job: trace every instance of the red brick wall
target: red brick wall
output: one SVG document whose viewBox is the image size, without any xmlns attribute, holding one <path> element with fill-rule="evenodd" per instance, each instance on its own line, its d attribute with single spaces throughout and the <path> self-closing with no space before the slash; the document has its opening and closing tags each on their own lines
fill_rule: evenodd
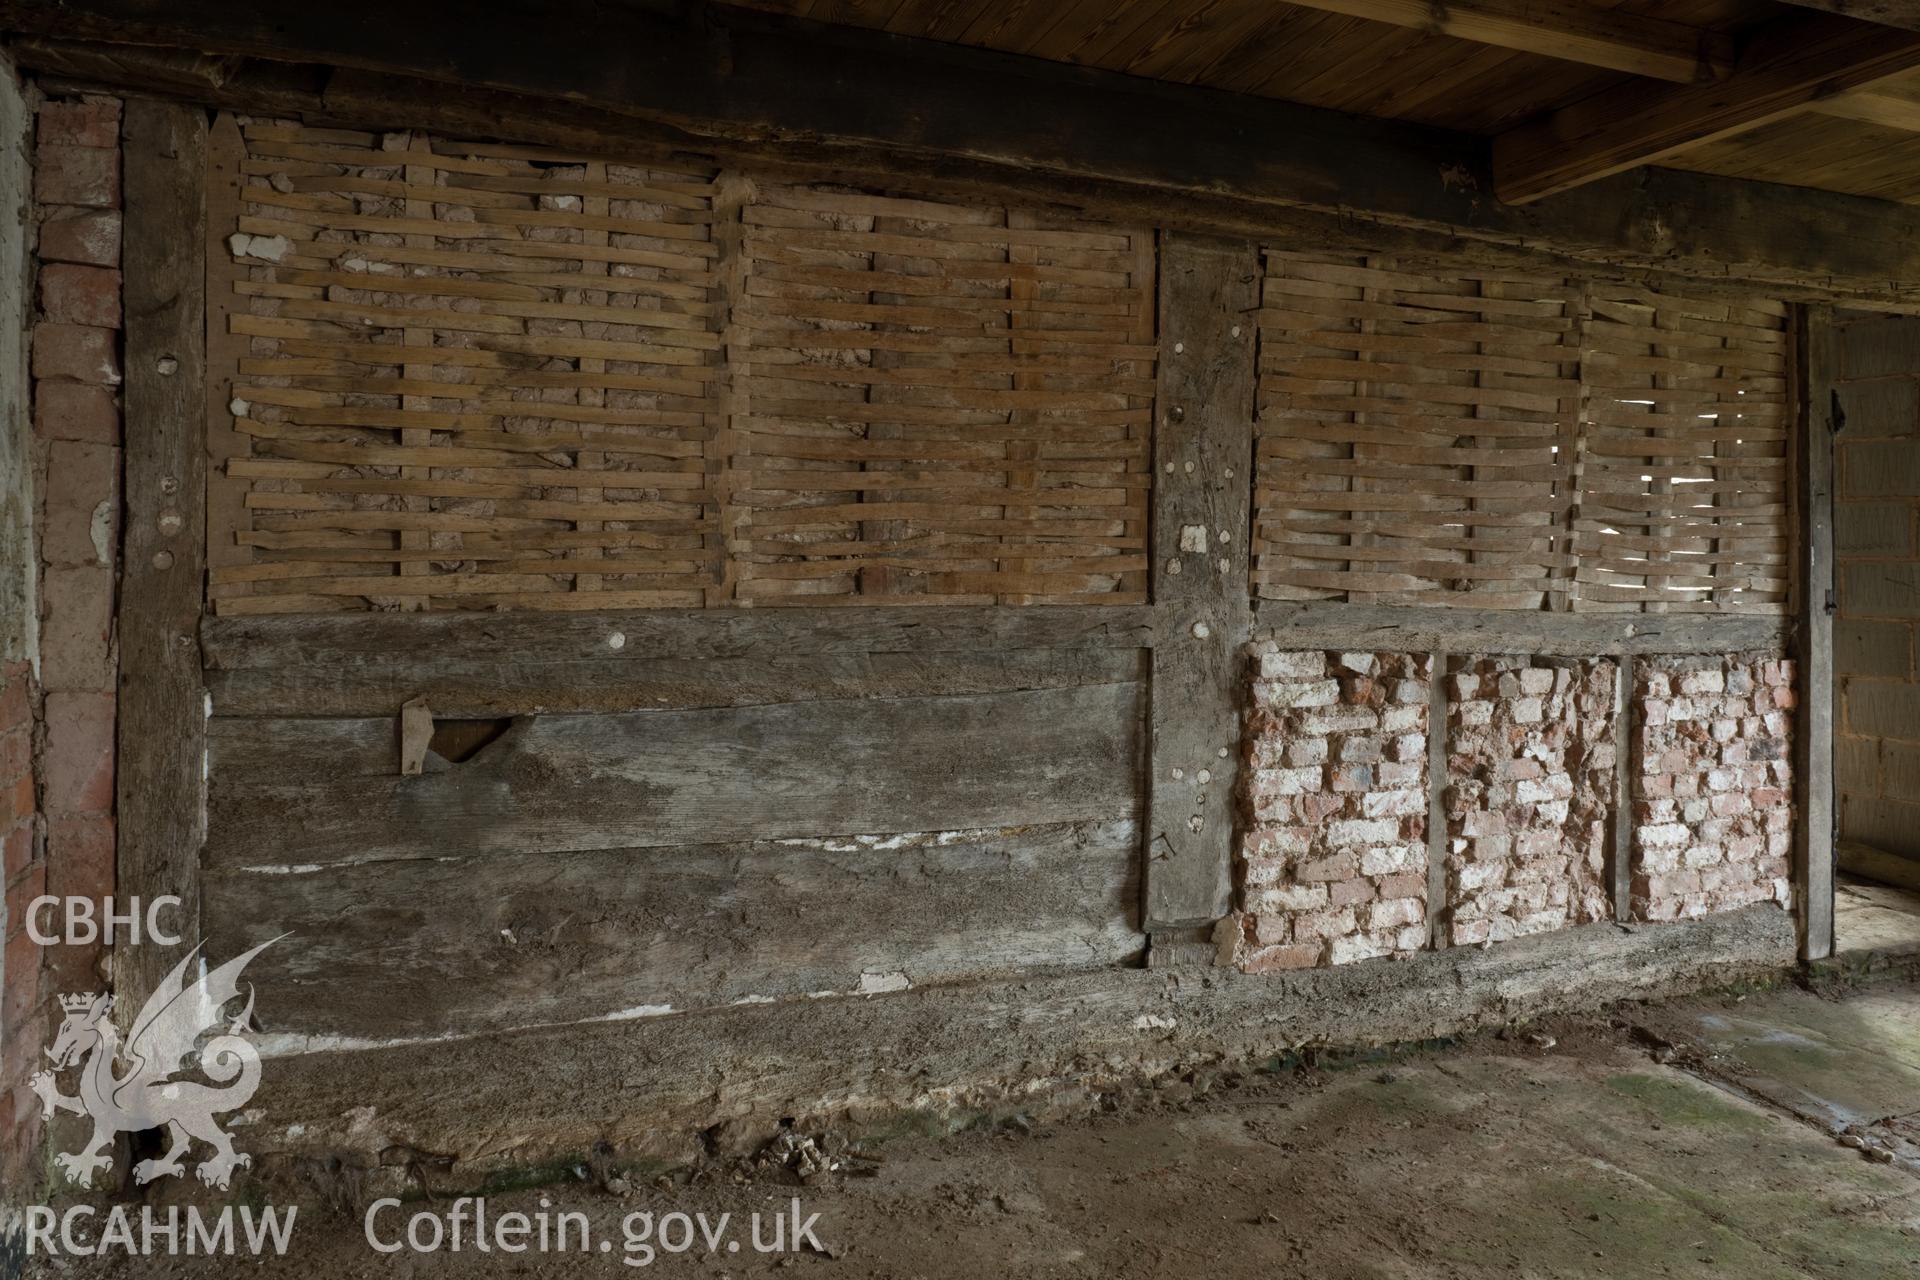
<svg viewBox="0 0 1920 1280">
<path fill-rule="evenodd" d="M 46 454 L 39 547 L 43 562 L 41 645 L 46 727 L 44 808 L 47 826 L 49 893 L 103 898 L 112 893 L 116 662 L 113 635 L 121 460 L 118 396 L 121 310 L 119 101 L 107 98 L 44 102 L 37 121 L 36 190 L 40 230 L 36 320 L 32 336 L 36 433 Z M 50 955 L 52 984 L 64 993 L 101 986 L 100 949 L 61 946 Z"/>
<path fill-rule="evenodd" d="M 34 725 L 32 676 L 29 662 L 17 661 L 0 666 L 0 840 L 3 844 L 6 917 L 4 964 L 4 1001 L 0 1001 L 0 1187 L 18 1188 L 29 1183 L 40 1126 L 38 1100 L 24 1087 L 44 1038 L 39 1016 L 42 1000 L 39 950 L 25 932 L 26 905 L 45 889 L 45 865 L 37 847 L 38 829 L 32 755 Z"/>
<path fill-rule="evenodd" d="M 35 125 L 35 289 L 30 333 L 36 550 L 39 560 L 40 640 L 38 689 L 26 662 L 7 668 L 0 720 L 0 784 L 8 798 L 0 820 L 7 842 L 8 922 L 4 1051 L 0 1056 L 0 1117 L 6 1124 L 0 1181 L 11 1187 L 32 1172 L 39 1131 L 38 1101 L 24 1088 L 46 1040 L 48 1009 L 57 993 L 102 989 L 107 980 L 103 947 L 35 947 L 24 931 L 26 904 L 41 893 L 102 899 L 113 893 L 116 658 L 113 631 L 121 472 L 120 361 L 120 103 L 114 99 L 92 97 L 42 102 Z"/>
</svg>

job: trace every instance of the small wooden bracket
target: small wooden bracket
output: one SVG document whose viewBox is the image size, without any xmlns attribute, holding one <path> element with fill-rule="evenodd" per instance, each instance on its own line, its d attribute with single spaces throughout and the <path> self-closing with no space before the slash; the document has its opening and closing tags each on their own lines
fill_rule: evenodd
<svg viewBox="0 0 1920 1280">
<path fill-rule="evenodd" d="M 417 776 L 423 773 L 426 759 L 434 733 L 434 720 L 432 711 L 424 697 L 414 697 L 401 706 L 399 718 L 399 773 L 404 776 Z"/>
</svg>

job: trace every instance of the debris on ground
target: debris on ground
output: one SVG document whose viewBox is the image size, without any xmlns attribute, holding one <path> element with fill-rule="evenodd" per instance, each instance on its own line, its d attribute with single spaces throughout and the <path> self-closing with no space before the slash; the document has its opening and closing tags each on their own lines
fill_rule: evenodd
<svg viewBox="0 0 1920 1280">
<path fill-rule="evenodd" d="M 852 1145 L 846 1135 L 831 1130 L 816 1136 L 808 1136 L 793 1129 L 784 1129 L 750 1158 L 740 1162 L 743 1167 L 736 1170 L 735 1181 L 746 1181 L 777 1171 L 784 1171 L 797 1177 L 802 1184 L 812 1184 L 836 1174 L 871 1176 L 884 1159 Z"/>
</svg>

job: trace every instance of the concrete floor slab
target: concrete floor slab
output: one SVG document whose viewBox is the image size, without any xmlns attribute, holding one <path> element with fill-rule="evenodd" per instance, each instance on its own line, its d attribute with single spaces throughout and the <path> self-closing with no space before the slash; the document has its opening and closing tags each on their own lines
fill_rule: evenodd
<svg viewBox="0 0 1920 1280">
<path fill-rule="evenodd" d="M 1843 875 L 1838 878 L 1835 889 L 1835 950 L 1842 954 L 1865 951 L 1904 953 L 1920 952 L 1920 892 Z"/>
<path fill-rule="evenodd" d="M 1694 1045 L 1707 1056 L 1701 1066 L 1709 1073 L 1838 1132 L 1920 1112 L 1920 1005 L 1906 988 L 1894 990 L 1871 989 L 1840 1001 L 1804 991 L 1780 991 L 1765 998 L 1680 1006 L 1649 1021 L 1677 1042 Z"/>
</svg>

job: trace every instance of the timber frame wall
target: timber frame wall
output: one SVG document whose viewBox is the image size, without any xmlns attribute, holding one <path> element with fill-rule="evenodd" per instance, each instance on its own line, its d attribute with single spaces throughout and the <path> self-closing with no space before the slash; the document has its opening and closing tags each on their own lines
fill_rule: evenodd
<svg viewBox="0 0 1920 1280">
<path fill-rule="evenodd" d="M 1038 568 L 1033 546 L 986 552 L 923 592 L 884 549 L 921 510 L 841 513 L 868 562 L 827 578 L 839 603 L 757 601 L 738 544 L 752 541 L 742 435 L 762 377 L 748 272 L 691 283 L 650 261 L 633 295 L 720 305 L 657 330 L 701 335 L 681 368 L 712 369 L 742 353 L 746 392 L 616 367 L 627 352 L 596 348 L 573 372 L 647 379 L 651 476 L 693 476 L 713 517 L 627 541 L 649 555 L 610 572 L 613 542 L 581 538 L 575 586 L 554 611 L 448 569 L 392 573 L 400 605 L 429 601 L 438 585 L 491 608 L 340 609 L 374 595 L 357 584 L 284 595 L 292 614 L 260 607 L 287 558 L 240 557 L 241 536 L 298 534 L 315 510 L 436 516 L 425 449 L 494 424 L 456 421 L 420 387 L 400 386 L 394 419 L 325 421 L 343 354 L 263 345 L 333 341 L 315 329 L 376 305 L 317 262 L 293 261 L 251 199 L 310 213 L 328 178 L 275 157 L 246 176 L 241 122 L 198 101 L 272 121 L 311 115 L 327 146 L 383 147 L 404 129 L 398 188 L 350 194 L 402 202 L 380 243 L 399 254 L 433 255 L 426 131 L 507 138 L 463 171 L 510 189 L 529 147 L 562 147 L 569 163 L 643 170 L 687 174 L 688 139 L 652 124 L 592 122 L 496 97 L 480 110 L 398 90 L 306 102 L 291 84 L 204 86 L 161 61 L 147 86 L 195 100 L 131 98 L 125 127 L 127 450 L 119 797 L 119 894 L 176 894 L 205 911 L 199 932 L 223 951 L 349 900 L 372 904 L 357 926 L 280 971 L 297 980 L 337 971 L 339 986 L 308 997 L 280 1050 L 344 1048 L 813 994 L 890 992 L 917 965 L 925 982 L 1214 963 L 1214 926 L 1233 911 L 1249 660 L 1257 647 L 1421 655 L 1509 654 L 1614 660 L 1623 739 L 1635 664 L 1667 655 L 1785 654 L 1798 658 L 1796 903 L 1804 956 L 1831 949 L 1830 555 L 1830 362 L 1815 267 L 1703 283 L 1626 260 L 1590 221 L 1496 230 L 1456 258 L 1401 223 L 1452 214 L 1418 209 L 1358 225 L 1305 211 L 1149 199 L 1089 182 L 1068 201 L 985 168 L 797 162 L 777 145 L 726 142 L 663 207 L 748 208 L 756 188 L 827 191 L 858 215 L 991 228 L 1007 254 L 1044 231 L 1097 238 L 1068 251 L 1152 253 L 1122 278 L 1072 284 L 1128 294 L 1129 348 L 1109 353 L 1103 401 L 1050 405 L 1012 364 L 993 426 L 1033 428 L 1043 414 L 1124 415 L 1084 420 L 1120 512 L 1107 539 L 1076 540 L 1110 565 Z M 1520 489 L 1430 493 L 1487 515 L 1548 492 L 1547 520 L 1469 547 L 1436 545 L 1389 576 L 1358 576 L 1371 554 L 1272 578 L 1254 559 L 1289 552 L 1255 522 L 1299 520 L 1256 489 L 1280 458 L 1261 419 L 1275 393 L 1341 397 L 1349 451 L 1381 426 L 1367 376 L 1313 389 L 1264 387 L 1263 345 L 1285 338 L 1265 303 L 1278 255 L 1330 244 L 1354 248 L 1363 275 L 1334 287 L 1379 290 L 1393 272 L 1480 280 L 1492 271 L 1589 282 L 1613 302 L 1639 289 L 1747 311 L 1741 325 L 1793 335 L 1777 395 L 1798 425 L 1766 443 L 1767 493 L 1730 485 L 1725 507 L 1767 524 L 1764 572 L 1743 573 L 1741 515 L 1719 514 L 1704 597 L 1668 567 L 1580 574 L 1581 500 L 1612 492 L 1575 467 L 1580 440 L 1537 475 L 1471 477 Z M 623 957 L 592 967 L 596 938 L 568 934 L 567 896 L 610 898 L 605 915 L 648 941 L 643 959 L 664 980 L 638 1000 Z M 715 900 L 744 920 L 845 907 L 845 933 L 674 935 Z M 642 500 L 601 486 L 567 494 L 444 493 L 440 497 L 569 504 L 570 532 L 602 536 L 642 514 L 585 507 Z M 512 914 L 514 963 L 423 924 L 470 909 L 479 882 Z M 359 490 L 401 500 L 357 506 L 299 489 L 346 464 L 319 447 L 393 449 Z M 367 516 L 353 532 L 388 537 L 382 567 L 435 564 L 434 521 Z M 621 895 L 623 869 L 661 847 L 689 850 L 674 884 L 650 884 L 694 916 Z M 1615 912 L 1627 913 L 1631 798 L 1620 768 L 1608 871 Z M 36 55 L 64 75 L 140 74 L 144 63 L 46 45 Z M 135 1008 L 166 953 L 128 948 L 115 958 L 122 1007 Z M 422 975 L 418 1005 L 369 1011 L 363 992 L 399 968 Z M 1529 371 L 1553 401 L 1586 398 L 1580 373 L 1554 358 Z M 1669 936 L 1739 950 L 1746 924 L 1705 922 Z M 572 420 L 595 426 L 616 387 L 578 381 Z M 559 217 L 614 221 L 592 174 Z M 937 429 L 858 460 L 885 469 L 943 460 L 909 453 Z M 554 449 L 584 472 L 613 452 L 584 432 Z M 912 849 L 916 882 L 861 862 L 870 849 Z M 513 281 L 494 302 L 602 306 L 545 296 L 546 283 Z M 739 742 L 761 747 L 754 786 L 716 795 L 716 777 L 740 782 Z M 669 598 L 592 599 L 630 571 Z M 1522 589 L 1474 599 L 1519 547 Z M 491 507 L 481 538 L 554 509 Z M 1434 976 L 1511 963 L 1429 955 Z M 1443 733 L 1429 733 L 1429 791 L 1445 780 Z M 1437 472 L 1500 462 L 1478 444 L 1475 458 L 1422 460 Z M 1393 488 L 1348 464 L 1346 494 Z M 401 705 L 417 699 L 429 726 L 399 734 Z M 1640 609 L 1608 592 L 1651 588 L 1670 597 Z M 419 859 L 453 832 L 465 860 Z M 1754 459 L 1733 450 L 1706 471 L 1739 475 Z M 936 937 L 899 941 L 946 903 Z M 1514 300 L 1476 285 L 1481 317 Z M 1112 273 L 1110 264 L 1026 262 L 1017 265 Z M 1527 401 L 1520 414 L 1559 427 L 1565 416 Z M 278 332 L 240 333 L 239 315 L 275 321 Z M 433 346 L 440 322 L 398 327 Z M 420 736 L 443 736 L 419 778 Z M 1635 470 L 1667 453 L 1619 451 Z M 859 403 L 892 402 L 873 377 Z M 793 419 L 835 421 L 813 400 Z M 394 941 L 345 965 L 373 935 Z M 1064 1022 L 1081 997 L 1059 987 Z M 1379 530 L 1343 529 L 1347 549 Z M 1001 472 L 1037 484 L 1042 466 Z"/>
<path fill-rule="evenodd" d="M 133 369 L 129 400 L 158 397 L 189 440 L 205 404 L 205 463 L 186 439 L 128 499 L 205 465 L 206 514 L 183 515 L 151 580 L 177 592 L 206 548 L 209 829 L 182 805 L 156 855 L 138 834 L 122 849 L 126 879 L 200 903 L 210 937 L 235 948 L 349 912 L 364 923 L 283 962 L 313 990 L 298 1036 L 367 1036 L 351 984 L 431 954 L 451 980 L 426 1019 L 379 1029 L 404 1039 L 750 997 L 1100 964 L 1211 962 L 1214 926 L 1233 912 L 1248 660 L 1255 646 L 1417 653 L 1440 687 L 1449 653 L 1611 658 L 1625 742 L 1636 657 L 1783 651 L 1788 637 L 1791 309 L 1752 294 L 1316 256 L 1252 241 L 759 179 L 752 171 L 672 171 L 574 152 L 146 108 L 136 117 L 209 175 L 204 202 L 178 184 L 146 193 L 202 225 L 207 289 L 177 288 L 179 333 L 133 334 L 129 352 L 207 349 L 160 379 Z M 564 883 L 615 885 L 668 846 L 712 851 L 683 888 L 643 875 L 634 900 L 682 894 L 693 921 L 716 884 L 749 911 L 766 841 L 899 839 L 898 831 L 1013 831 L 1048 831 L 1018 856 L 1039 877 L 1011 891 L 1050 911 L 980 949 L 960 915 L 933 942 L 889 938 L 890 903 L 795 970 L 779 939 L 741 943 L 723 971 L 654 948 L 639 992 L 619 964 L 581 980 L 568 947 L 512 976 L 471 982 L 492 961 L 433 931 L 377 942 L 400 902 L 454 912 L 475 876 L 505 898 L 509 938 L 566 915 L 540 862 L 561 859 Z M 1606 888 L 1629 919 L 1631 760 L 1620 755 Z M 1428 920 L 1445 916 L 1444 840 L 1434 809 Z M 1434 805 L 1448 780 L 1443 718 L 1427 738 Z M 156 710 L 177 721 L 197 695 L 184 677 Z M 750 776 L 727 759 L 743 735 L 767 753 Z M 153 730 L 138 705 L 122 722 L 128 751 Z M 441 773 L 409 778 L 437 727 Z M 289 815 L 303 816 L 299 852 L 276 847 Z M 391 746 L 403 702 L 423 719 Z M 966 860 L 926 869 L 934 894 Z M 462 732 L 483 754 L 447 766 Z M 814 892 L 844 892 L 823 865 Z"/>
</svg>

